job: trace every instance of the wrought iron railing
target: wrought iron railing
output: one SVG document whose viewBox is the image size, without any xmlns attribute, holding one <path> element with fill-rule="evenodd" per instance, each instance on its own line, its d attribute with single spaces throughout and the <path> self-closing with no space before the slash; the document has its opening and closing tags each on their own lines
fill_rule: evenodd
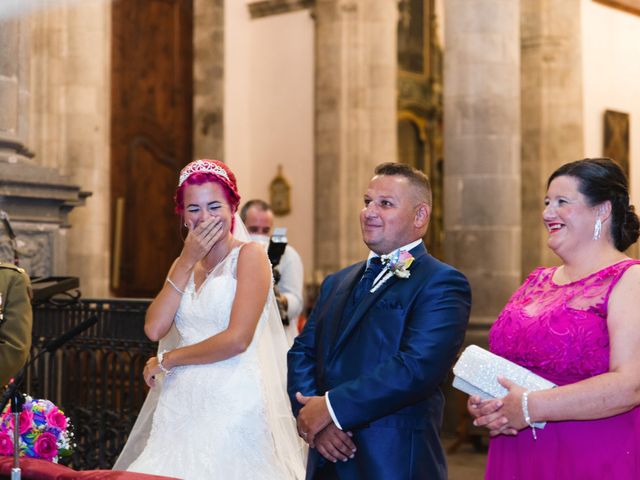
<svg viewBox="0 0 640 480">
<path fill-rule="evenodd" d="M 93 315 L 98 317 L 99 322 L 52 353 L 43 355 L 27 370 L 24 391 L 35 397 L 49 399 L 62 408 L 73 423 L 76 448 L 70 459 L 64 463 L 77 469 L 111 468 L 124 444 L 146 395 L 147 389 L 143 381 L 142 372 L 146 359 L 155 353 L 157 345 L 147 339 L 143 332 L 144 316 L 150 300 L 76 299 L 70 302 L 42 303 L 34 306 L 33 344 L 31 354 L 33 358 L 49 340 L 60 336 Z"/>
</svg>

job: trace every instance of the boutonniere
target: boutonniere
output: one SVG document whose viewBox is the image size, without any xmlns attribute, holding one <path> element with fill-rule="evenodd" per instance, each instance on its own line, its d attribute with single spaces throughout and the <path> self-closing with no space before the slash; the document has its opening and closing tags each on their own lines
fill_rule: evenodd
<svg viewBox="0 0 640 480">
<path fill-rule="evenodd" d="M 383 266 L 382 270 L 374 280 L 370 293 L 374 293 L 378 289 L 392 276 L 394 275 L 400 278 L 410 278 L 410 273 L 409 269 L 415 258 L 407 251 L 396 250 L 390 254 L 381 256 L 381 261 Z"/>
</svg>

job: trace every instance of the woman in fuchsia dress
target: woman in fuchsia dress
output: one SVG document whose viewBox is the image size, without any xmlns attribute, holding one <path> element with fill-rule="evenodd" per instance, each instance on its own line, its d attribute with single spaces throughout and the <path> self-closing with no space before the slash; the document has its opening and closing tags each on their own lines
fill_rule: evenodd
<svg viewBox="0 0 640 480">
<path fill-rule="evenodd" d="M 629 202 L 627 179 L 618 165 L 609 159 L 586 159 L 563 165 L 549 178 L 543 218 L 548 231 L 548 246 L 562 259 L 562 266 L 535 269 L 511 298 L 490 331 L 489 342 L 491 351 L 529 369 L 558 385 L 555 389 L 531 392 L 505 379 L 500 380 L 509 392 L 503 399 L 483 401 L 473 395 L 467 404 L 476 424 L 490 428 L 491 437 L 486 476 L 489 480 L 606 479 L 640 479 L 640 315 L 640 262 L 622 253 L 639 238 L 639 220 Z M 533 422 L 547 422 L 544 429 L 531 429 Z"/>
</svg>

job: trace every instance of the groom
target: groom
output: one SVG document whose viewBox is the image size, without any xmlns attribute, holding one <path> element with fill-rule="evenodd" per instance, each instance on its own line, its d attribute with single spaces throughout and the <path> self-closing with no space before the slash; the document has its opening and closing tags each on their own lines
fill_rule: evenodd
<svg viewBox="0 0 640 480">
<path fill-rule="evenodd" d="M 288 389 L 300 436 L 311 446 L 307 468 L 307 479 L 403 479 L 447 479 L 446 463 L 439 437 L 444 401 L 439 385 L 443 382 L 462 343 L 470 309 L 470 289 L 466 279 L 460 272 L 428 255 L 422 240 L 427 230 L 431 209 L 431 191 L 427 176 L 404 164 L 386 163 L 378 166 L 365 194 L 360 219 L 363 240 L 371 251 L 368 259 L 328 276 L 323 283 L 314 309 L 305 328 L 288 353 Z"/>
</svg>

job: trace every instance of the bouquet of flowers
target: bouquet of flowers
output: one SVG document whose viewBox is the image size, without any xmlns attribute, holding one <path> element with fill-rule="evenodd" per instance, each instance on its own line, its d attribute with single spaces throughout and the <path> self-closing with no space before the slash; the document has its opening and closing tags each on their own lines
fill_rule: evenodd
<svg viewBox="0 0 640 480">
<path fill-rule="evenodd" d="M 19 419 L 19 446 L 20 456 L 24 456 L 49 460 L 57 463 L 59 457 L 69 456 L 72 452 L 71 443 L 73 435 L 70 421 L 58 407 L 50 401 L 45 399 L 35 399 L 27 395 Z M 0 455 L 13 455 L 14 423 L 12 414 L 8 404 L 0 417 Z"/>
</svg>

